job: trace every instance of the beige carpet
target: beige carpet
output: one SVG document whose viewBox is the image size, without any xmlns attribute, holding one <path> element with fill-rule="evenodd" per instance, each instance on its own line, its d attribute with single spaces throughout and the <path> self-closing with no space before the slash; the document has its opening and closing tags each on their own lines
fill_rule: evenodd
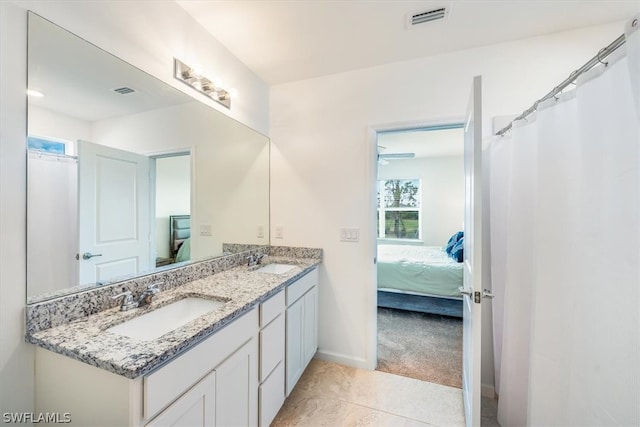
<svg viewBox="0 0 640 427">
<path fill-rule="evenodd" d="M 434 315 L 384 308 L 378 308 L 378 365 L 377 370 L 439 384 L 461 388 L 462 380 L 462 319 L 444 316 Z"/>
</svg>

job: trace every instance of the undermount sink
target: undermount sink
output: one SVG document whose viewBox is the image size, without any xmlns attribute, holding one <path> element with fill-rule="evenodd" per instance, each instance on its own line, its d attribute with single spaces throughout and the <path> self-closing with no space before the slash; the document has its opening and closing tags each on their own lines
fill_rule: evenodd
<svg viewBox="0 0 640 427">
<path fill-rule="evenodd" d="M 193 320 L 205 314 L 224 306 L 226 302 L 222 301 L 193 297 L 187 297 L 112 327 L 105 330 L 109 332 L 145 341 L 152 340 L 180 327 Z"/>
<path fill-rule="evenodd" d="M 272 263 L 264 266 L 255 271 L 262 273 L 279 274 L 283 274 L 295 268 L 295 265 L 285 264 Z"/>
</svg>

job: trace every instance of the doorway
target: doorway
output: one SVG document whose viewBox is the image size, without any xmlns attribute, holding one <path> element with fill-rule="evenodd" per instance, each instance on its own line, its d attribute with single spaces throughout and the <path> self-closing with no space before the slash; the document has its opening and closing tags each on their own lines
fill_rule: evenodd
<svg viewBox="0 0 640 427">
<path fill-rule="evenodd" d="M 156 262 L 156 267 L 160 267 L 190 260 L 191 214 L 191 152 L 180 152 L 151 157 L 154 161 L 153 171 L 154 179 L 154 193 L 152 223 L 154 230 L 151 235 L 156 237 L 151 243 Z"/>
<path fill-rule="evenodd" d="M 462 265 L 445 250 L 449 240 L 463 230 L 465 193 L 464 180 L 464 134 L 461 122 L 417 127 L 378 131 L 376 137 L 378 156 L 376 180 L 377 193 L 376 212 L 377 300 L 377 370 L 453 387 L 462 388 L 462 300 L 458 289 L 462 284 Z"/>
</svg>

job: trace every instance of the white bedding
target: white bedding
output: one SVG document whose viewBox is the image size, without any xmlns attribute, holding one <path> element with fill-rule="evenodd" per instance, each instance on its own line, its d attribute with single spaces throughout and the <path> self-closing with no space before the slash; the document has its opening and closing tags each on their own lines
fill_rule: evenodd
<svg viewBox="0 0 640 427">
<path fill-rule="evenodd" d="M 458 287 L 463 285 L 463 275 L 462 264 L 450 258 L 442 247 L 403 245 L 378 245 L 377 269 L 378 273 L 378 289 L 382 288 L 443 297 L 461 297 Z"/>
</svg>

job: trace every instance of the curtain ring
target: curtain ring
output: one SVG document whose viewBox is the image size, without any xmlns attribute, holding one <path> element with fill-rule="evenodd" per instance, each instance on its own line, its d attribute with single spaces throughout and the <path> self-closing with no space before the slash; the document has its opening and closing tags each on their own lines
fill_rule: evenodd
<svg viewBox="0 0 640 427">
<path fill-rule="evenodd" d="M 601 56 L 602 52 L 607 48 L 603 48 L 598 52 L 597 57 L 598 62 L 599 62 L 605 66 L 605 67 L 608 66 L 608 62 L 604 62 L 601 60 Z"/>
</svg>

